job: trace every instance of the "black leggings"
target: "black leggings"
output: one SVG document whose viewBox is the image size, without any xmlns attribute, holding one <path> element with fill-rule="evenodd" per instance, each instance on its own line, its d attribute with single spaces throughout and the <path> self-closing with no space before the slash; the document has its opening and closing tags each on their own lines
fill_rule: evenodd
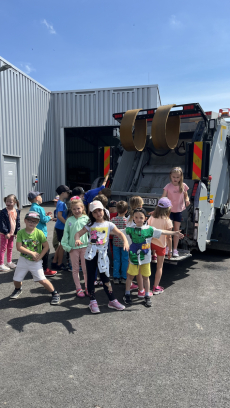
<svg viewBox="0 0 230 408">
<path fill-rule="evenodd" d="M 95 300 L 95 290 L 94 286 L 95 274 L 96 267 L 97 269 L 98 254 L 96 254 L 96 256 L 91 260 L 86 260 L 87 276 L 87 288 L 90 296 L 90 300 Z M 105 273 L 100 273 L 100 278 L 103 283 L 103 286 L 106 293 L 110 301 L 112 301 L 115 299 L 110 282 L 109 276 L 108 278 Z M 109 282 L 109 287 L 108 285 Z"/>
<path fill-rule="evenodd" d="M 48 250 L 45 255 L 44 255 L 42 259 L 43 263 L 43 270 L 45 271 L 48 267 L 48 262 L 49 254 L 50 250 Z"/>
</svg>

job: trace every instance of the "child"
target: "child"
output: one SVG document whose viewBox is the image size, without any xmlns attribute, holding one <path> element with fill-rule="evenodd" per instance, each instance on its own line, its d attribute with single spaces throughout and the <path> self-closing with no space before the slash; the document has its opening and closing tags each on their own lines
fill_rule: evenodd
<svg viewBox="0 0 230 408">
<path fill-rule="evenodd" d="M 154 295 L 160 294 L 164 292 L 164 288 L 159 285 L 161 279 L 164 260 L 166 249 L 166 239 L 169 250 L 168 253 L 168 258 L 170 259 L 172 251 L 172 243 L 171 236 L 166 236 L 162 234 L 159 239 L 152 237 L 151 246 L 152 251 L 154 250 L 157 256 L 157 265 L 154 283 L 153 290 Z M 151 216 L 148 221 L 148 225 L 161 230 L 166 230 L 171 231 L 173 226 L 172 222 L 169 217 L 170 215 L 172 202 L 166 197 L 164 197 L 159 200 L 156 208 L 154 212 L 154 216 Z"/>
<path fill-rule="evenodd" d="M 183 181 L 183 173 L 181 167 L 173 167 L 170 173 L 170 178 L 171 182 L 164 187 L 164 191 L 162 197 L 168 197 L 172 204 L 170 218 L 174 223 L 174 231 L 179 230 L 182 218 L 181 214 L 184 209 L 190 205 L 190 203 L 187 192 L 189 188 Z M 178 236 L 174 236 L 173 244 L 173 257 L 178 257 L 179 255 L 177 248 L 178 246 L 178 240 L 179 242 Z M 166 253 L 167 255 L 167 248 Z"/>
<path fill-rule="evenodd" d="M 51 305 L 56 305 L 60 303 L 60 297 L 58 293 L 54 288 L 50 281 L 46 279 L 42 265 L 42 259 L 49 248 L 47 240 L 43 232 L 36 228 L 40 220 L 40 215 L 35 212 L 29 211 L 25 217 L 26 228 L 19 231 L 17 237 L 17 241 L 16 245 L 17 249 L 21 254 L 18 261 L 13 278 L 15 289 L 9 299 L 17 299 L 22 292 L 22 282 L 29 271 L 30 271 L 33 277 L 34 281 L 39 283 L 52 294 Z"/>
<path fill-rule="evenodd" d="M 46 213 L 44 209 L 41 206 L 43 200 L 42 199 L 43 192 L 34 191 L 30 191 L 28 195 L 28 199 L 32 204 L 30 208 L 30 211 L 39 213 L 40 219 L 40 220 L 37 226 L 37 229 L 41 230 L 44 234 L 47 239 L 47 228 L 46 224 L 52 219 L 52 213 Z M 50 270 L 48 267 L 49 249 L 45 254 L 43 260 L 42 258 L 43 264 L 43 268 L 45 276 L 53 276 L 58 272 Z"/>
<path fill-rule="evenodd" d="M 0 213 L 0 270 L 5 272 L 10 270 L 16 268 L 16 264 L 12 263 L 13 240 L 17 237 L 17 233 L 20 229 L 20 213 L 19 209 L 20 205 L 18 200 L 14 194 L 11 194 L 4 198 L 6 206 Z M 7 263 L 8 264 L 4 265 L 4 256 L 7 249 Z M 17 209 L 15 209 L 15 205 L 17 205 Z"/>
<path fill-rule="evenodd" d="M 133 213 L 133 218 L 135 225 L 126 228 L 126 234 L 130 236 L 132 243 L 130 246 L 129 255 L 130 262 L 129 267 L 127 272 L 126 289 L 124 300 L 126 304 L 131 304 L 132 302 L 130 294 L 130 286 L 134 277 L 140 272 L 143 278 L 144 285 L 145 291 L 145 298 L 144 305 L 147 307 L 151 307 L 152 303 L 151 302 L 149 293 L 150 291 L 150 282 L 149 278 L 151 274 L 150 263 L 151 259 L 151 255 L 150 244 L 152 238 L 160 238 L 161 234 L 168 235 L 177 235 L 181 238 L 183 238 L 183 234 L 178 231 L 173 232 L 169 231 L 154 229 L 148 225 L 144 225 L 146 217 L 146 213 L 144 209 L 140 208 L 136 208 Z"/>
<path fill-rule="evenodd" d="M 129 227 L 135 225 L 133 221 L 133 217 L 134 211 L 136 208 L 142 208 L 144 203 L 142 198 L 139 196 L 134 196 L 129 199 L 130 214 L 127 219 L 127 227 Z M 133 282 L 131 285 L 131 289 L 137 289 L 138 287 L 138 298 L 139 298 L 143 299 L 145 296 L 145 290 L 143 286 L 143 279 L 141 274 L 139 273 L 136 278 L 137 280 L 138 285 L 135 285 Z M 150 296 L 152 296 L 153 295 L 151 291 L 150 292 Z"/>
<path fill-rule="evenodd" d="M 99 270 L 104 289 L 109 299 L 108 307 L 118 310 L 122 310 L 126 308 L 119 303 L 117 299 L 115 299 L 109 277 L 109 259 L 107 253 L 108 241 L 110 232 L 123 240 L 124 244 L 124 250 L 128 250 L 129 247 L 127 239 L 123 233 L 117 229 L 115 225 L 109 221 L 109 217 L 105 213 L 102 203 L 98 201 L 93 201 L 89 206 L 90 211 L 89 216 L 90 220 L 88 224 L 75 235 L 76 245 L 83 245 L 79 238 L 87 232 L 89 232 L 89 243 L 85 255 L 88 280 L 88 288 L 90 299 L 89 307 L 92 313 L 100 313 L 100 311 L 95 297 L 94 280 L 95 272 L 97 265 Z"/>
<path fill-rule="evenodd" d="M 118 237 L 114 236 L 113 239 L 113 262 L 114 266 L 113 271 L 113 280 L 115 284 L 119 284 L 120 277 L 121 279 L 121 283 L 124 284 L 126 283 L 127 272 L 128 266 L 129 261 L 128 252 L 123 250 L 123 243 Z M 119 201 L 116 206 L 116 210 L 118 214 L 117 216 L 112 218 L 112 222 L 115 224 L 118 229 L 122 230 L 126 228 L 127 220 L 125 217 L 128 209 L 128 204 L 124 201 Z M 120 268 L 121 270 L 121 276 L 120 273 Z"/>
<path fill-rule="evenodd" d="M 54 227 L 53 233 L 53 237 L 52 244 L 55 251 L 56 251 L 59 245 L 59 243 L 57 237 L 56 229 Z M 59 201 L 59 197 L 58 195 L 53 199 L 54 207 L 55 207 L 54 214 L 52 220 L 52 221 L 56 222 L 57 220 L 57 216 L 56 212 L 57 202 Z"/>
<path fill-rule="evenodd" d="M 63 236 L 65 224 L 67 216 L 67 208 L 66 203 L 63 201 L 68 198 L 71 193 L 71 191 L 68 186 L 64 185 L 60 185 L 56 190 L 56 191 L 59 196 L 59 200 L 56 207 L 57 219 L 55 226 L 58 242 L 61 243 L 61 241 Z M 55 253 L 52 264 L 51 265 L 52 269 L 57 270 L 61 270 L 64 266 L 62 263 L 64 252 L 64 251 L 61 244 L 58 247 Z"/>
<path fill-rule="evenodd" d="M 73 215 L 67 219 L 65 224 L 64 233 L 61 243 L 62 246 L 65 251 L 69 252 L 71 260 L 72 266 L 72 273 L 76 288 L 76 296 L 81 297 L 86 297 L 81 287 L 79 276 L 79 258 L 81 261 L 81 266 L 83 271 L 85 286 L 85 292 L 88 296 L 87 283 L 87 274 L 84 256 L 88 242 L 88 238 L 87 234 L 83 235 L 81 239 L 82 241 L 82 245 L 78 246 L 75 245 L 75 234 L 79 231 L 85 226 L 89 219 L 89 218 L 86 214 L 84 205 L 81 199 L 73 197 L 70 202 L 70 208 Z"/>
</svg>

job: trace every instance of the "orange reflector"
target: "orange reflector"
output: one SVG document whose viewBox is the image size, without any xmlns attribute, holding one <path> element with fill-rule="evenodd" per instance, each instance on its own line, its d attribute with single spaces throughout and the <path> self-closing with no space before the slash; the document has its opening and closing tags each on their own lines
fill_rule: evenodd
<svg viewBox="0 0 230 408">
<path fill-rule="evenodd" d="M 201 176 L 202 160 L 203 146 L 203 142 L 194 142 L 193 159 L 193 164 L 192 179 L 195 180 L 201 180 Z"/>
<path fill-rule="evenodd" d="M 110 146 L 105 146 L 104 149 L 104 177 L 107 174 L 110 169 Z"/>
</svg>

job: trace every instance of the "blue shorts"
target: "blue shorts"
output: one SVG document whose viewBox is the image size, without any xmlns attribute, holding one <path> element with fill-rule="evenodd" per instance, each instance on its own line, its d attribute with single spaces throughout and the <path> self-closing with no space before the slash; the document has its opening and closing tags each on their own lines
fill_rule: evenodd
<svg viewBox="0 0 230 408">
<path fill-rule="evenodd" d="M 182 212 L 178 212 L 174 213 L 172 211 L 170 214 L 170 218 L 172 221 L 181 222 L 182 218 Z"/>
</svg>

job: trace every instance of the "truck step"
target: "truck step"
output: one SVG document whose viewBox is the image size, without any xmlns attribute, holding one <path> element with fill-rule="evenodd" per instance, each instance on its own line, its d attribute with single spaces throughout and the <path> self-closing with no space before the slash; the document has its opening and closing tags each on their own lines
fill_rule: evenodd
<svg viewBox="0 0 230 408">
<path fill-rule="evenodd" d="M 166 255 L 164 262 L 169 263 L 176 265 L 177 265 L 177 263 L 189 258 L 190 257 L 192 257 L 192 255 L 189 251 L 189 250 L 178 249 L 179 255 L 179 257 L 173 257 L 169 260 Z"/>
</svg>

